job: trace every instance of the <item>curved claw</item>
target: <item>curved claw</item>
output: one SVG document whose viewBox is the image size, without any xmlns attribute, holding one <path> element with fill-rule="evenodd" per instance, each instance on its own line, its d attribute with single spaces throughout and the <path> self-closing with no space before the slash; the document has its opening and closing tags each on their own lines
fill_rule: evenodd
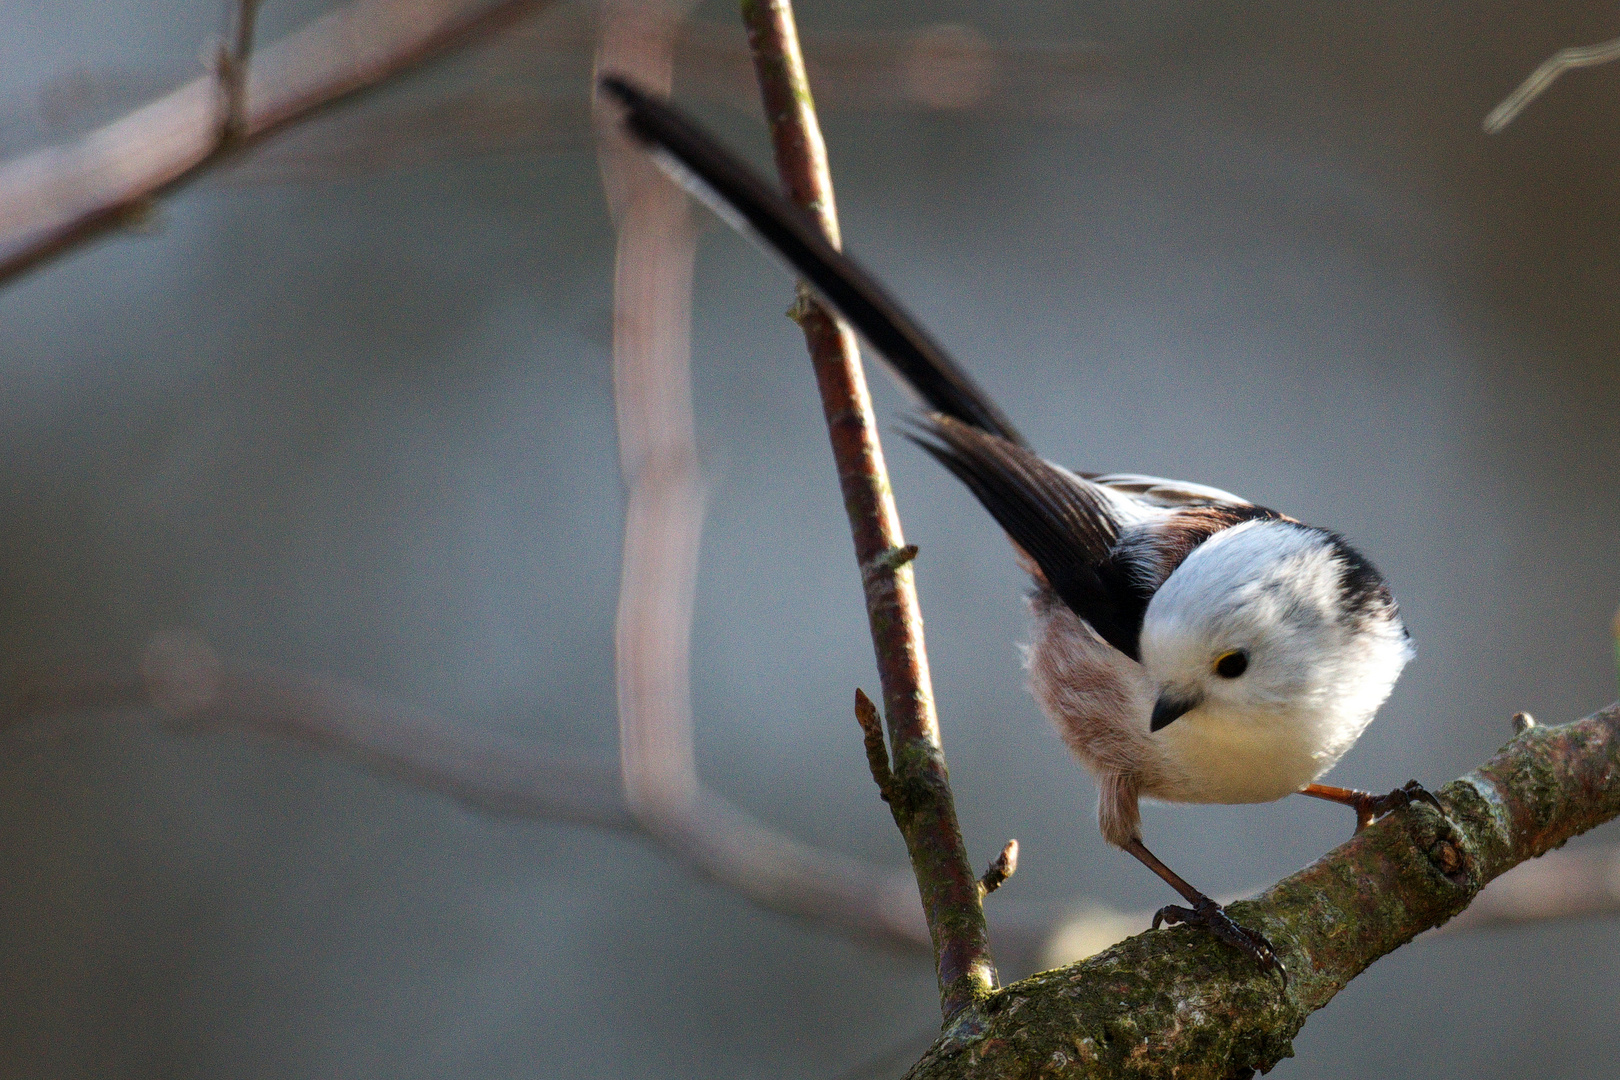
<svg viewBox="0 0 1620 1080">
<path fill-rule="evenodd" d="M 1220 940 L 1246 954 L 1264 970 L 1274 970 L 1281 976 L 1283 987 L 1287 988 L 1288 974 L 1268 940 L 1262 935 L 1233 921 L 1221 906 L 1208 897 L 1201 897 L 1192 908 L 1169 905 L 1156 912 L 1152 924 L 1154 929 L 1158 929 L 1162 923 L 1172 925 L 1183 923 L 1201 926 Z"/>
<path fill-rule="evenodd" d="M 1407 804 L 1416 801 L 1426 802 L 1443 816 L 1447 816 L 1447 811 L 1434 794 L 1429 791 L 1419 782 L 1415 780 L 1411 780 L 1399 790 L 1405 794 Z"/>
<path fill-rule="evenodd" d="M 1448 813 L 1437 797 L 1416 780 L 1409 780 L 1406 784 L 1383 796 L 1367 798 L 1363 806 L 1358 807 L 1358 832 L 1374 820 L 1396 810 L 1403 809 L 1415 802 L 1425 802 L 1443 816 Z"/>
</svg>

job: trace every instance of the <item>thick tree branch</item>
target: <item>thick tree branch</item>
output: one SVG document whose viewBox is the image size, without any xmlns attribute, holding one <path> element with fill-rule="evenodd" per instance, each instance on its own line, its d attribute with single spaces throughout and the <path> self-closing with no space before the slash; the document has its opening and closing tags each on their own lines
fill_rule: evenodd
<svg viewBox="0 0 1620 1080">
<path fill-rule="evenodd" d="M 1560 850 L 1523 864 L 1489 883 L 1463 912 L 1423 938 L 1566 919 L 1620 915 L 1620 849 L 1612 845 L 1575 851 Z M 1154 911 L 1121 912 L 1090 903 L 1076 913 L 1050 923 L 1039 936 L 1040 953 L 1032 966 L 1042 969 L 1066 966 L 1095 955 L 1150 926 Z M 1235 895 L 1219 899 L 1229 903 L 1241 897 Z"/>
<path fill-rule="evenodd" d="M 552 0 L 355 0 L 273 45 L 256 51 L 246 71 L 246 36 L 238 59 L 74 143 L 30 155 L 0 168 L 0 283 L 139 214 L 151 200 L 223 161 L 231 154 L 446 51 L 481 38 L 547 6 Z M 251 33 L 251 17 L 237 22 L 243 35 Z"/>
<path fill-rule="evenodd" d="M 1307 1019 L 1372 962 L 1461 912 L 1490 880 L 1620 813 L 1620 704 L 1563 728 L 1530 727 L 1479 769 L 1441 789 L 1447 817 L 1421 805 L 1390 815 L 1320 860 L 1274 886 L 1257 899 L 1231 905 L 1234 917 L 1266 934 L 1291 972 L 1288 987 L 1196 928 L 1177 927 L 1143 933 L 1081 963 L 1037 975 L 997 992 L 976 1009 L 978 1023 L 953 1025 L 911 1072 L 914 1078 L 1131 1076 L 1223 1079 L 1268 1069 L 1292 1053 L 1291 1040 Z"/>
<path fill-rule="evenodd" d="M 889 732 L 892 776 L 886 799 L 909 850 L 933 944 L 944 1013 L 948 1021 L 996 986 L 977 877 L 971 868 L 956 818 L 936 716 L 911 561 L 887 477 L 881 446 L 853 331 L 830 315 L 801 284 L 793 314 L 805 334 L 819 389 L 863 581 Z M 791 200 L 816 216 L 824 233 L 837 245 L 839 234 L 830 173 L 788 0 L 743 0 L 742 8 L 780 175 Z"/>
</svg>

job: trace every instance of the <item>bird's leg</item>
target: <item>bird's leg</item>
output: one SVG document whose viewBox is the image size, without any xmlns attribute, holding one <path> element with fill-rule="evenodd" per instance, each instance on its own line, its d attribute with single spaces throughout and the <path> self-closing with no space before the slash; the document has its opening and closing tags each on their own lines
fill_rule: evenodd
<svg viewBox="0 0 1620 1080">
<path fill-rule="evenodd" d="M 1263 969 L 1274 969 L 1281 975 L 1285 987 L 1287 983 L 1287 971 L 1264 936 L 1233 921 L 1219 904 L 1194 888 L 1148 850 L 1139 839 L 1132 839 L 1123 847 L 1184 897 L 1192 907 L 1167 906 L 1156 912 L 1152 927 L 1157 930 L 1161 924 L 1187 923 L 1202 926 L 1219 939 L 1250 956 Z"/>
<path fill-rule="evenodd" d="M 1313 783 L 1301 789 L 1300 794 L 1335 802 L 1351 807 L 1357 815 L 1357 834 L 1377 818 L 1394 810 L 1402 809 L 1416 801 L 1427 802 L 1444 816 L 1446 812 L 1436 797 L 1414 779 L 1386 795 L 1376 796 L 1368 792 Z"/>
</svg>

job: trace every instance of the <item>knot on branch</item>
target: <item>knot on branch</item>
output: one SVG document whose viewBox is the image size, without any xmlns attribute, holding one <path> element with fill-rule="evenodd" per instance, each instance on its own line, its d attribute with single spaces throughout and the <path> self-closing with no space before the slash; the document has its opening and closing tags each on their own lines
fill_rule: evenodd
<svg viewBox="0 0 1620 1080">
<path fill-rule="evenodd" d="M 860 569 L 863 589 L 870 611 L 894 610 L 903 603 L 901 599 L 902 584 L 897 572 L 916 558 L 919 548 L 909 544 L 899 547 L 888 547 L 861 564 Z"/>
<path fill-rule="evenodd" d="M 1479 871 L 1479 859 L 1466 833 L 1448 813 L 1442 814 L 1427 806 L 1414 806 L 1410 812 L 1410 830 L 1415 849 L 1422 852 L 1432 868 L 1453 885 L 1465 891 L 1469 898 L 1483 886 Z"/>
<path fill-rule="evenodd" d="M 874 581 L 882 575 L 892 574 L 915 559 L 920 552 L 916 544 L 908 544 L 903 546 L 888 548 L 866 562 L 861 568 L 863 583 L 870 589 Z"/>
</svg>

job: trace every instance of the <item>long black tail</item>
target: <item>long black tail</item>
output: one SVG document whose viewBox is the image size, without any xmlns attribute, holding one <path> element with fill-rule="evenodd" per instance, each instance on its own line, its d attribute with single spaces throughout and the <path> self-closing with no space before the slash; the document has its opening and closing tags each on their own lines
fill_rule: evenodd
<svg viewBox="0 0 1620 1080">
<path fill-rule="evenodd" d="M 601 79 L 601 88 L 626 107 L 625 128 L 652 151 L 662 168 L 731 225 L 781 257 L 879 352 L 934 410 L 1021 446 L 1023 438 L 977 385 L 886 291 L 863 268 L 828 244 L 817 225 L 749 167 L 671 105 L 613 74 Z"/>
</svg>

